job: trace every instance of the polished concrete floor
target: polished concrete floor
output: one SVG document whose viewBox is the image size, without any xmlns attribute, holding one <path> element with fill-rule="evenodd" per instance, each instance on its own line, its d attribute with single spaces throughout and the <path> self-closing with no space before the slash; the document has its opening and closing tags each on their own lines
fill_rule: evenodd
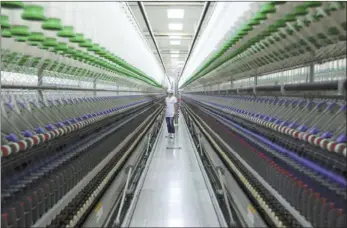
<svg viewBox="0 0 347 228">
<path fill-rule="evenodd" d="M 130 225 L 130 227 L 220 227 L 219 222 L 203 177 L 197 162 L 184 120 L 180 117 L 178 127 L 176 127 L 176 137 L 172 139 L 167 138 L 166 126 L 164 126 L 161 134 L 147 173 Z"/>
</svg>

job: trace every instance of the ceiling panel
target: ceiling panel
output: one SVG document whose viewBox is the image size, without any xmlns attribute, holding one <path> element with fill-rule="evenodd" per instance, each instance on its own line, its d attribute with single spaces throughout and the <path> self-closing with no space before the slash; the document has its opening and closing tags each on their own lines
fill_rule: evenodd
<svg viewBox="0 0 347 228">
<path fill-rule="evenodd" d="M 171 3 L 163 2 L 144 2 L 144 7 L 153 33 L 155 38 L 168 75 L 168 76 L 173 77 L 177 76 L 183 66 L 190 48 L 197 27 L 200 19 L 204 4 L 203 2 L 169 2 Z M 143 33 L 147 39 L 151 49 L 160 63 L 160 59 L 156 49 L 153 43 L 144 19 L 140 10 L 136 2 L 128 2 L 129 5 L 135 18 L 140 26 Z M 169 9 L 184 9 L 184 17 L 181 19 L 168 18 L 167 11 Z M 169 30 L 169 23 L 182 23 L 182 30 Z M 179 57 L 171 57 L 171 51 L 179 51 Z M 179 40 L 181 44 L 177 45 L 170 44 L 171 40 Z M 179 37 L 171 37 L 173 36 L 181 36 Z"/>
<path fill-rule="evenodd" d="M 162 50 L 177 50 L 188 51 L 192 41 L 191 39 L 189 40 L 178 40 L 176 39 L 172 40 L 168 38 L 167 39 L 163 39 L 157 40 L 157 44 L 159 45 L 159 49 Z M 178 45 L 173 45 L 169 43 L 171 42 L 175 42 L 173 41 L 178 41 L 181 43 Z"/>
<path fill-rule="evenodd" d="M 154 32 L 164 32 L 179 33 L 194 34 L 195 30 L 197 26 L 200 15 L 202 8 L 201 6 L 177 6 L 175 7 L 171 6 L 167 7 L 161 6 L 145 6 L 148 17 L 151 22 L 151 27 Z M 184 19 L 174 19 L 168 18 L 167 13 L 167 9 L 184 9 Z M 179 23 L 183 25 L 183 29 L 176 31 L 169 31 L 169 23 Z"/>
</svg>

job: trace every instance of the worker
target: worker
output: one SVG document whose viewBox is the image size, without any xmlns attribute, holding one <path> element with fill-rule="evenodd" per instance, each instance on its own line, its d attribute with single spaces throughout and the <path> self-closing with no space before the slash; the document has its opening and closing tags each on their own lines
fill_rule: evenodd
<svg viewBox="0 0 347 228">
<path fill-rule="evenodd" d="M 175 133 L 174 123 L 174 119 L 177 115 L 177 100 L 175 96 L 173 96 L 173 92 L 170 88 L 167 92 L 168 95 L 165 100 L 166 104 L 166 108 L 165 113 L 166 120 L 168 132 L 168 137 L 173 138 Z"/>
</svg>

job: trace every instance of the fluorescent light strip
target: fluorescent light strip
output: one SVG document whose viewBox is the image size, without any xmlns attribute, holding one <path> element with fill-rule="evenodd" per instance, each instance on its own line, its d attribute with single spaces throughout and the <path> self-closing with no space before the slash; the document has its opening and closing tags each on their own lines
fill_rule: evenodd
<svg viewBox="0 0 347 228">
<path fill-rule="evenodd" d="M 182 9 L 168 9 L 167 12 L 168 18 L 177 19 L 182 19 L 184 16 L 184 10 Z"/>
<path fill-rule="evenodd" d="M 180 23 L 169 23 L 168 28 L 169 26 L 169 30 L 182 30 L 183 29 L 183 25 Z"/>
<path fill-rule="evenodd" d="M 171 58 L 178 58 L 179 56 L 179 54 L 171 54 Z"/>
<path fill-rule="evenodd" d="M 171 40 L 170 43 L 172 45 L 179 45 L 182 43 L 178 40 Z"/>
<path fill-rule="evenodd" d="M 178 50 L 171 50 L 170 53 L 173 54 L 179 54 L 181 52 Z"/>
</svg>

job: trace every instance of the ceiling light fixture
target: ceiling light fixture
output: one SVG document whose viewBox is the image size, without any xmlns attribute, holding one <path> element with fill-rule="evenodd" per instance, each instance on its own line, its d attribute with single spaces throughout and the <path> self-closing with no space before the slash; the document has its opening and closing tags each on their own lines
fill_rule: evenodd
<svg viewBox="0 0 347 228">
<path fill-rule="evenodd" d="M 172 45 L 179 45 L 182 43 L 178 40 L 171 40 L 170 43 Z"/>
<path fill-rule="evenodd" d="M 179 54 L 171 54 L 171 58 L 178 58 L 179 56 Z"/>
<path fill-rule="evenodd" d="M 168 27 L 169 27 L 170 30 L 182 30 L 183 29 L 183 25 L 180 23 L 169 23 Z"/>
<path fill-rule="evenodd" d="M 184 16 L 184 10 L 182 9 L 168 9 L 167 12 L 168 18 L 182 19 Z"/>
<path fill-rule="evenodd" d="M 179 54 L 181 52 L 178 50 L 171 50 L 170 53 L 173 54 Z"/>
</svg>

